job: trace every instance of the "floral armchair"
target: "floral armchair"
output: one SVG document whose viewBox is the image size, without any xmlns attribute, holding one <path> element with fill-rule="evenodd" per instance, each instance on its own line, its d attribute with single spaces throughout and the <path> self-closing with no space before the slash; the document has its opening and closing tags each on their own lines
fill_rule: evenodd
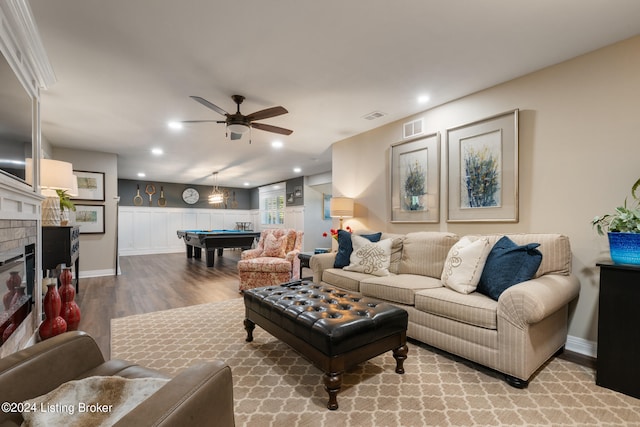
<svg viewBox="0 0 640 427">
<path fill-rule="evenodd" d="M 264 229 L 261 234 L 257 247 L 253 249 L 242 251 L 241 259 L 237 264 L 240 280 L 239 290 L 242 291 L 263 286 L 272 286 L 299 278 L 300 261 L 298 255 L 302 246 L 302 240 L 304 232 L 291 229 Z"/>
</svg>

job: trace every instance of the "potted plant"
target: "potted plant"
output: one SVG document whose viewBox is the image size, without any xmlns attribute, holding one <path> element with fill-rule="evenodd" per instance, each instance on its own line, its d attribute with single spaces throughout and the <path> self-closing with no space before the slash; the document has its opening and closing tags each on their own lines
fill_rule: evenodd
<svg viewBox="0 0 640 427">
<path fill-rule="evenodd" d="M 633 185 L 631 189 L 631 194 L 634 201 L 632 205 L 628 206 L 626 197 L 623 205 L 616 208 L 614 214 L 606 214 L 602 216 L 597 216 L 592 220 L 592 224 L 600 235 L 604 235 L 607 232 L 612 260 L 616 263 L 640 265 L 640 178 Z"/>
<path fill-rule="evenodd" d="M 67 225 L 69 222 L 69 216 L 67 211 L 76 211 L 76 207 L 65 190 L 56 190 L 60 200 L 61 221 L 61 225 Z"/>
</svg>

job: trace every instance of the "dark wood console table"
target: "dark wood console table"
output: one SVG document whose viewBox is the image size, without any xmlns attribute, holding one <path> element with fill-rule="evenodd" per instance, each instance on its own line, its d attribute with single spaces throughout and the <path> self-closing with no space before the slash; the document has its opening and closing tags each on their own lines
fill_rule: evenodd
<svg viewBox="0 0 640 427">
<path fill-rule="evenodd" d="M 640 399 L 640 371 L 637 367 L 640 356 L 640 266 L 620 265 L 605 263 L 600 263 L 600 282 L 599 309 L 596 384 Z"/>
<path fill-rule="evenodd" d="M 54 269 L 60 264 L 65 264 L 68 266 L 73 266 L 75 271 L 75 282 L 76 294 L 79 290 L 79 227 L 75 226 L 44 226 L 42 229 L 42 268 L 45 270 Z"/>
</svg>

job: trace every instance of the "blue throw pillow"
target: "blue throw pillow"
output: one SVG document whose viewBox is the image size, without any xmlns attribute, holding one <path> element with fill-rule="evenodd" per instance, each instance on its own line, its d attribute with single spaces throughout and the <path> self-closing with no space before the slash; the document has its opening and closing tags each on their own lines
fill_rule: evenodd
<svg viewBox="0 0 640 427">
<path fill-rule="evenodd" d="M 338 231 L 338 251 L 334 263 L 334 268 L 342 268 L 348 266 L 350 263 L 350 256 L 353 250 L 352 242 L 351 237 L 351 233 L 342 229 Z M 362 235 L 359 236 L 366 238 L 374 243 L 379 241 L 382 233 L 379 232 L 374 234 Z"/>
<path fill-rule="evenodd" d="M 542 254 L 537 248 L 541 244 L 535 243 L 519 246 L 506 236 L 503 236 L 493 247 L 488 257 L 481 276 L 480 281 L 476 290 L 481 293 L 484 294 L 497 301 L 500 295 L 509 287 L 533 278 L 541 263 L 542 259 Z"/>
</svg>

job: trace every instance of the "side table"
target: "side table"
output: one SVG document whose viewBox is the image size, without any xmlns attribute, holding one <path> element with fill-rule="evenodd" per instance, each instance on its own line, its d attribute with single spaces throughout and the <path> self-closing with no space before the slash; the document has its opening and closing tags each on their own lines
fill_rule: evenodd
<svg viewBox="0 0 640 427">
<path fill-rule="evenodd" d="M 304 279 L 311 279 L 311 277 L 302 278 L 303 269 L 304 268 L 310 268 L 310 260 L 311 258 L 314 254 L 314 252 L 301 252 L 297 255 L 300 261 L 300 267 L 299 276 L 301 280 Z"/>
<path fill-rule="evenodd" d="M 640 301 L 640 266 L 622 265 L 607 263 L 600 263 L 600 282 L 597 353 L 596 370 L 596 384 L 640 399 L 640 371 L 637 366 L 640 355 L 640 310 L 638 310 L 638 301 Z"/>
</svg>

